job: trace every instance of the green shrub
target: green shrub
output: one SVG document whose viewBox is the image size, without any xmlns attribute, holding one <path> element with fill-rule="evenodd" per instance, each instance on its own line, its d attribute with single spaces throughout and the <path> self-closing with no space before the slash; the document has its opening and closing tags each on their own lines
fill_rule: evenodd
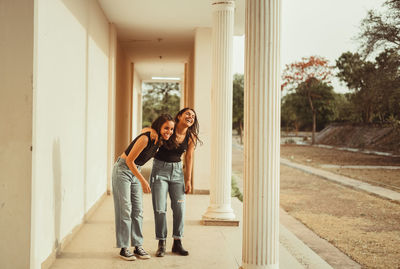
<svg viewBox="0 0 400 269">
<path fill-rule="evenodd" d="M 237 197 L 242 203 L 243 201 L 243 195 L 237 185 L 237 176 L 234 174 L 232 174 L 231 189 L 231 196 L 233 197 Z"/>
</svg>

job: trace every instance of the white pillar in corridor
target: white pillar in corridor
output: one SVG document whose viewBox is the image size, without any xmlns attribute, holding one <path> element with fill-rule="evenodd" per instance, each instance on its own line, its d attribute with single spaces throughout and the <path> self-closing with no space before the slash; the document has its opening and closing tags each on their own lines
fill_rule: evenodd
<svg viewBox="0 0 400 269">
<path fill-rule="evenodd" d="M 203 219 L 233 220 L 235 216 L 231 207 L 231 183 L 232 143 L 232 75 L 234 8 L 234 1 L 212 1 L 212 78 L 211 101 L 212 128 L 211 133 L 211 147 L 213 151 L 211 157 L 210 204 L 206 212 L 203 216 Z"/>
<path fill-rule="evenodd" d="M 246 2 L 245 59 L 245 108 L 244 112 L 245 132 L 244 157 L 245 161 L 244 176 L 243 230 L 242 257 L 242 269 L 279 268 L 279 189 L 280 167 L 280 53 L 280 34 L 281 0 L 252 0 Z"/>
</svg>

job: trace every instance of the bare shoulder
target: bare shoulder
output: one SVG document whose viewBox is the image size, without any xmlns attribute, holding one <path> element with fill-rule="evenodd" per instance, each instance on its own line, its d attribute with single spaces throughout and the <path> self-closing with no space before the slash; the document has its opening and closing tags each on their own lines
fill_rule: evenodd
<svg viewBox="0 0 400 269">
<path fill-rule="evenodd" d="M 149 140 L 147 136 L 145 135 L 141 135 L 138 139 L 136 143 L 134 144 L 138 143 L 139 144 L 147 144 Z"/>
</svg>

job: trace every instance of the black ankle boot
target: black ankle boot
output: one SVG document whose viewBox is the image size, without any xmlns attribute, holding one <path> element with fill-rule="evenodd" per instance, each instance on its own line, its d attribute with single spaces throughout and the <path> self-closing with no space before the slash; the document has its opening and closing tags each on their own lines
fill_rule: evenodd
<svg viewBox="0 0 400 269">
<path fill-rule="evenodd" d="M 157 257 L 164 257 L 166 250 L 166 241 L 164 240 L 159 240 L 158 247 L 156 254 Z"/>
<path fill-rule="evenodd" d="M 182 244 L 180 239 L 176 239 L 173 244 L 172 251 L 174 253 L 176 253 L 180 255 L 185 256 L 189 255 L 189 252 L 183 248 Z"/>
</svg>

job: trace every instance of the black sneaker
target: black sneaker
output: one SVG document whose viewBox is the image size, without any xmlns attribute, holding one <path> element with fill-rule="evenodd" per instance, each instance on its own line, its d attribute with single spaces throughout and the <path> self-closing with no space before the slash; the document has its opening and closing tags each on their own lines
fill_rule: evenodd
<svg viewBox="0 0 400 269">
<path fill-rule="evenodd" d="M 136 246 L 134 252 L 135 256 L 141 259 L 149 259 L 150 257 L 150 255 L 144 250 L 142 246 Z"/>
<path fill-rule="evenodd" d="M 186 256 L 189 255 L 189 252 L 183 248 L 181 241 L 182 240 L 176 239 L 175 239 L 173 244 L 172 251 L 174 253 L 176 253 L 182 256 Z"/>
<path fill-rule="evenodd" d="M 158 247 L 156 254 L 157 257 L 164 257 L 166 250 L 166 241 L 164 240 L 159 240 Z"/>
<path fill-rule="evenodd" d="M 136 258 L 132 252 L 131 254 L 131 251 L 129 249 L 125 248 L 121 248 L 120 255 L 119 253 L 120 257 L 121 258 L 128 261 L 132 261 L 136 260 Z"/>
</svg>

